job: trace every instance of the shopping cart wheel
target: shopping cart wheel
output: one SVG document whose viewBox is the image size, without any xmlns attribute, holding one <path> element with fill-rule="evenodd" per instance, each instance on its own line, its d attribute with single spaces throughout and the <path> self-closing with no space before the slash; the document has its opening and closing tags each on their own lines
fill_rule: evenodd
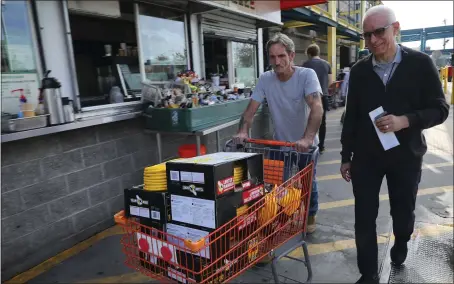
<svg viewBox="0 0 454 284">
<path fill-rule="evenodd" d="M 281 258 L 287 258 L 304 264 L 306 267 L 308 274 L 307 278 L 305 283 L 311 283 L 312 279 L 312 271 L 311 264 L 308 251 L 307 244 L 305 241 L 301 241 L 289 249 L 278 256 L 274 257 L 273 256 L 273 260 L 271 264 L 273 277 L 274 279 L 274 283 L 280 283 L 279 280 L 279 276 L 276 269 L 277 263 Z M 295 257 L 289 256 L 289 254 L 299 247 L 301 246 L 302 247 L 304 256 L 304 260 Z"/>
</svg>

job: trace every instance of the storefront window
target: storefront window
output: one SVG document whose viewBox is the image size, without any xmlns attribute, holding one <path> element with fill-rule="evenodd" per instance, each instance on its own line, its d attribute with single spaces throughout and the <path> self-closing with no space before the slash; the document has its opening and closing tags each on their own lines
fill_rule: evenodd
<svg viewBox="0 0 454 284">
<path fill-rule="evenodd" d="M 1 85 L 2 113 L 6 113 L 14 115 L 19 114 L 20 96 L 24 95 L 29 103 L 35 106 L 38 100 L 39 77 L 38 79 L 37 65 L 35 61 L 35 48 L 32 37 L 28 7 L 26 1 L 19 1 L 15 0 L 7 1 L 1 0 L 1 19 L 2 23 L 1 28 Z"/>
<path fill-rule="evenodd" d="M 256 45 L 246 43 L 238 42 L 232 42 L 233 63 L 234 71 L 234 75 L 235 83 L 244 84 L 244 87 L 251 87 L 255 85 L 257 76 L 256 55 Z"/>
<path fill-rule="evenodd" d="M 109 104 L 136 101 L 140 100 L 142 84 L 139 64 L 136 28 L 134 21 L 134 3 L 127 1 L 120 1 L 118 5 L 111 1 L 97 2 L 113 11 L 117 11 L 120 17 L 111 17 L 107 12 L 103 14 L 104 10 L 97 11 L 98 15 L 94 16 L 88 12 L 69 7 L 69 18 L 77 77 L 80 103 L 83 108 Z"/>
<path fill-rule="evenodd" d="M 141 41 L 141 50 L 145 72 L 145 78 L 153 82 L 166 81 L 174 80 L 179 72 L 186 70 L 188 66 L 186 41 L 185 24 L 183 11 L 181 13 L 154 7 L 151 5 L 140 5 L 139 26 Z"/>
</svg>

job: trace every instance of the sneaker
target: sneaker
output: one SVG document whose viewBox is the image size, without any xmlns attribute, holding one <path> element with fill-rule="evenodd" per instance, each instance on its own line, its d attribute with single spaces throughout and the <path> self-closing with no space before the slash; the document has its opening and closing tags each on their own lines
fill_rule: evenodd
<svg viewBox="0 0 454 284">
<path fill-rule="evenodd" d="M 312 234 L 315 231 L 316 227 L 316 216 L 310 216 L 308 217 L 307 232 L 308 234 Z"/>
<path fill-rule="evenodd" d="M 377 274 L 375 274 L 371 276 L 364 276 L 366 275 L 361 276 L 361 277 L 356 283 L 378 284 L 379 283 L 379 279 Z"/>
<path fill-rule="evenodd" d="M 323 146 L 319 146 L 319 153 L 322 154 L 325 152 L 325 147 Z"/>
<path fill-rule="evenodd" d="M 391 253 L 390 251 L 392 263 L 397 266 L 400 266 L 405 262 L 407 255 L 408 250 L 406 242 L 400 242 L 396 241 L 391 249 Z"/>
</svg>

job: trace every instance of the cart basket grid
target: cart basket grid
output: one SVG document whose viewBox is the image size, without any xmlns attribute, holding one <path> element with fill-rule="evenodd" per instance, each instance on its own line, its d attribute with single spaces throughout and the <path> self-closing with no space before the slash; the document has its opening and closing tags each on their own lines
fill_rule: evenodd
<svg viewBox="0 0 454 284">
<path fill-rule="evenodd" d="M 275 184 L 268 193 L 265 186 L 263 197 L 249 207 L 242 207 L 237 210 L 237 216 L 227 223 L 201 238 L 197 240 L 184 239 L 141 224 L 134 218 L 126 218 L 123 210 L 116 214 L 115 219 L 124 229 L 125 233 L 122 237 L 121 242 L 126 257 L 125 264 L 130 267 L 150 277 L 168 282 L 170 278 L 181 283 L 225 283 L 255 264 L 292 238 L 299 234 L 304 237 L 306 227 L 314 166 L 313 161 L 317 148 L 311 149 L 310 153 L 297 153 L 292 149 L 293 144 L 273 141 L 251 140 L 239 151 L 262 153 L 264 157 L 265 181 L 280 181 L 286 174 L 294 174 L 288 179 L 279 185 Z M 293 173 L 299 167 L 303 170 Z"/>
</svg>

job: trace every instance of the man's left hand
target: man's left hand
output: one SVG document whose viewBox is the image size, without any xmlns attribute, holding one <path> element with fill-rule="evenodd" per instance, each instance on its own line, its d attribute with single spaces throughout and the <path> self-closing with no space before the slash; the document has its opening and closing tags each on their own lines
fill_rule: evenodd
<svg viewBox="0 0 454 284">
<path fill-rule="evenodd" d="M 402 116 L 386 115 L 375 122 L 378 129 L 383 133 L 392 132 L 396 132 L 408 127 L 409 125 L 408 119 L 406 116 Z"/>
<path fill-rule="evenodd" d="M 295 142 L 296 146 L 296 150 L 299 152 L 309 152 L 309 148 L 313 145 L 313 139 L 305 138 L 303 138 Z"/>
</svg>

